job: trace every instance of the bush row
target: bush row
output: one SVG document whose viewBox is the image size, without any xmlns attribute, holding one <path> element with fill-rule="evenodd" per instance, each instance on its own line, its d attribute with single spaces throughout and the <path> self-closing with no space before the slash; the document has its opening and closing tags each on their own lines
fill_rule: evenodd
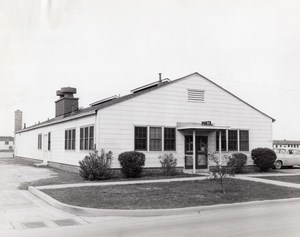
<svg viewBox="0 0 300 237">
<path fill-rule="evenodd" d="M 111 167 L 113 155 L 111 151 L 106 153 L 102 148 L 100 154 L 96 151 L 90 152 L 83 160 L 79 162 L 80 171 L 80 176 L 88 180 L 98 180 L 109 179 L 112 175 L 112 171 Z M 145 156 L 143 153 L 134 151 L 122 152 L 118 157 L 118 160 L 121 167 L 121 171 L 125 177 L 130 178 L 136 178 L 141 176 L 143 168 L 145 164 Z M 177 159 L 170 153 L 167 154 L 159 155 L 158 158 L 161 164 L 163 174 L 168 175 L 175 175 L 176 171 Z"/>
<path fill-rule="evenodd" d="M 104 150 L 101 150 L 100 155 L 97 150 L 88 154 L 83 160 L 79 162 L 80 168 L 80 176 L 88 180 L 97 180 L 108 179 L 112 177 L 111 166 L 113 155 L 111 151 L 106 153 Z M 118 160 L 121 167 L 121 171 L 125 177 L 130 178 L 136 178 L 141 176 L 143 168 L 145 164 L 145 156 L 143 153 L 134 151 L 122 152 L 118 157 Z M 251 156 L 254 162 L 261 170 L 261 171 L 265 171 L 273 167 L 274 163 L 276 159 L 276 155 L 274 151 L 270 149 L 266 148 L 257 148 L 251 151 Z M 247 156 L 242 153 L 234 153 L 229 159 L 227 164 L 227 168 L 230 169 L 232 173 L 243 173 L 245 165 L 247 161 Z M 170 153 L 167 154 L 159 155 L 158 158 L 161 164 L 163 174 L 168 175 L 175 175 L 176 173 L 177 159 Z"/>
</svg>

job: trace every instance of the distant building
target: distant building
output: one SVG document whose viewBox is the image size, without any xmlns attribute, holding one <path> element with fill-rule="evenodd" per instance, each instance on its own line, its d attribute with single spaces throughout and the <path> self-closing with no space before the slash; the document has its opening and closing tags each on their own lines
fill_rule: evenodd
<svg viewBox="0 0 300 237">
<path fill-rule="evenodd" d="M 13 146 L 14 138 L 10 136 L 0 136 L 0 151 L 6 151 L 13 150 Z"/>
<path fill-rule="evenodd" d="M 294 140 L 273 140 L 273 148 L 300 148 L 300 141 Z"/>
<path fill-rule="evenodd" d="M 22 130 L 22 111 L 18 110 L 16 110 L 15 113 L 15 132 L 21 130 Z"/>
<path fill-rule="evenodd" d="M 208 152 L 231 154 L 237 152 L 244 152 L 249 158 L 251 149 L 259 147 L 267 147 L 272 148 L 272 123 L 274 119 L 239 98 L 215 83 L 198 73 L 194 73 L 172 81 L 168 79 L 160 79 L 152 83 L 133 89 L 130 94 L 121 97 L 113 96 L 91 103 L 89 107 L 82 109 L 78 106 L 78 98 L 73 97 L 76 92 L 75 88 L 65 87 L 57 91 L 56 112 L 55 118 L 25 128 L 15 133 L 15 156 L 41 160 L 51 166 L 69 170 L 78 169 L 78 162 L 94 149 L 112 151 L 114 158 L 112 164 L 112 168 L 119 168 L 118 155 L 123 152 L 133 150 L 142 152 L 146 155 L 145 169 L 157 169 L 162 167 L 158 158 L 160 154 L 172 153 L 177 160 L 177 168 L 183 170 L 191 170 L 196 173 L 197 168 L 207 172 L 211 163 L 208 158 Z M 253 161 L 248 159 L 247 165 L 252 165 Z"/>
</svg>

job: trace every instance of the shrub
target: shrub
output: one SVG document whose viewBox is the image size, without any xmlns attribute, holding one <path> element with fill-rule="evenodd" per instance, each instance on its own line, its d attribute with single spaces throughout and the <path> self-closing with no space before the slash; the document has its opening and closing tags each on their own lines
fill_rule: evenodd
<svg viewBox="0 0 300 237">
<path fill-rule="evenodd" d="M 113 156 L 111 151 L 107 152 L 107 153 L 102 149 L 100 154 L 99 156 L 98 151 L 94 151 L 89 153 L 82 161 L 79 161 L 80 169 L 80 176 L 88 180 L 98 180 L 109 179 L 111 176 L 111 164 Z"/>
<path fill-rule="evenodd" d="M 227 165 L 228 166 L 232 168 L 234 173 L 242 173 L 244 169 L 245 165 L 247 161 L 247 156 L 245 154 L 241 153 L 233 153 L 231 157 L 230 157 L 228 162 Z"/>
<path fill-rule="evenodd" d="M 160 161 L 161 165 L 163 169 L 163 173 L 166 175 L 174 175 L 176 174 L 176 170 L 177 160 L 178 159 L 174 158 L 173 154 L 169 153 L 161 155 L 159 155 L 158 158 Z"/>
<path fill-rule="evenodd" d="M 225 195 L 226 192 L 225 187 L 225 182 L 226 178 L 230 176 L 234 176 L 234 173 L 233 168 L 226 165 L 229 161 L 229 157 L 225 155 L 220 159 L 220 157 L 215 154 L 211 152 L 209 152 L 209 159 L 213 162 L 214 166 L 211 166 L 210 169 L 210 173 L 211 173 L 214 180 L 220 184 L 222 191 Z"/>
<path fill-rule="evenodd" d="M 145 164 L 145 156 L 143 153 L 134 151 L 130 151 L 128 152 L 124 152 L 119 155 L 118 159 L 120 163 L 122 173 L 128 178 L 134 178 L 139 177 Z"/>
<path fill-rule="evenodd" d="M 277 157 L 276 158 L 276 153 L 272 150 L 268 148 L 256 148 L 251 151 L 251 156 L 255 164 L 259 167 L 261 171 L 266 171 L 271 168 L 272 168 Z"/>
</svg>

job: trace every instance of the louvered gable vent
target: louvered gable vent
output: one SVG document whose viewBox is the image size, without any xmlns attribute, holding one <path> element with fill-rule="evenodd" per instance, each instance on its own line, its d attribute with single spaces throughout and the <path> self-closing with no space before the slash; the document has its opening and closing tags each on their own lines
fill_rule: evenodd
<svg viewBox="0 0 300 237">
<path fill-rule="evenodd" d="M 202 90 L 188 89 L 188 101 L 197 102 L 204 102 L 204 91 Z"/>
</svg>

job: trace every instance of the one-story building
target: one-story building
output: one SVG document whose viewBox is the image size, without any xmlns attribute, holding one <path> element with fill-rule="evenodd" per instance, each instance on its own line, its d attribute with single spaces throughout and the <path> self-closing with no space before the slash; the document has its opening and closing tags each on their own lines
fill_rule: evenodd
<svg viewBox="0 0 300 237">
<path fill-rule="evenodd" d="M 14 138 L 11 136 L 0 136 L 0 151 L 12 151 L 13 149 Z"/>
<path fill-rule="evenodd" d="M 300 141 L 298 140 L 287 140 L 283 139 L 285 140 L 273 140 L 273 148 L 300 148 Z"/>
<path fill-rule="evenodd" d="M 267 147 L 272 148 L 272 124 L 275 120 L 231 93 L 207 78 L 198 73 L 194 73 L 175 80 L 164 79 L 133 89 L 130 94 L 121 97 L 113 96 L 93 103 L 87 108 L 79 109 L 78 98 L 74 98 L 75 88 L 66 87 L 56 92 L 60 98 L 56 101 L 56 116 L 52 119 L 21 130 L 15 133 L 15 156 L 41 160 L 51 166 L 71 170 L 78 170 L 78 164 L 92 149 L 112 151 L 114 156 L 112 167 L 119 168 L 118 155 L 123 152 L 133 150 L 143 152 L 146 157 L 145 168 L 154 169 L 162 167 L 157 156 L 166 153 L 172 153 L 177 159 L 177 167 L 184 170 L 190 170 L 194 172 L 198 170 L 208 170 L 210 163 L 208 157 L 208 152 L 231 154 L 237 152 L 245 153 L 249 157 L 252 149 L 259 147 Z M 253 165 L 252 160 L 248 159 L 248 164 Z"/>
</svg>

